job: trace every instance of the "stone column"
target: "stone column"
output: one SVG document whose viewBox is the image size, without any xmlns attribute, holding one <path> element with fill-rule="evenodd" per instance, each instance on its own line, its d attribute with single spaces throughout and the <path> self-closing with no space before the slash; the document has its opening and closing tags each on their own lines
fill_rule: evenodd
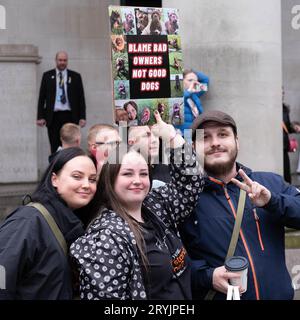
<svg viewBox="0 0 300 320">
<path fill-rule="evenodd" d="M 30 45 L 18 45 L 0 44 L 0 68 L 1 72 L 0 83 L 1 119 L 0 142 L 0 183 L 9 183 L 32 182 L 36 182 L 38 177 L 37 158 L 37 129 L 35 124 L 36 114 L 36 66 L 39 61 L 38 51 L 37 47 Z"/>
<path fill-rule="evenodd" d="M 233 0 L 229 1 L 217 0 L 191 0 L 187 1 L 163 0 L 163 7 L 177 7 L 180 11 L 180 33 L 182 38 L 185 67 L 200 70 L 207 74 L 211 80 L 208 94 L 203 97 L 204 110 L 217 109 L 227 112 L 233 116 L 237 122 L 240 141 L 239 161 L 257 170 L 267 170 L 282 173 L 283 162 L 282 151 L 282 136 L 281 121 L 282 117 L 281 94 L 281 5 L 280 0 Z"/>
<path fill-rule="evenodd" d="M 285 91 L 285 101 L 290 107 L 290 117 L 291 121 L 300 121 L 300 68 L 299 49 L 300 51 L 300 10 L 299 1 L 295 0 L 282 0 L 282 38 L 283 68 L 283 83 Z M 291 165 L 291 171 L 292 173 L 296 172 L 298 166 L 299 152 L 289 154 Z M 297 138 L 300 144 L 300 135 L 295 134 L 294 137 Z M 299 184 L 299 175 L 297 179 L 297 184 Z"/>
</svg>

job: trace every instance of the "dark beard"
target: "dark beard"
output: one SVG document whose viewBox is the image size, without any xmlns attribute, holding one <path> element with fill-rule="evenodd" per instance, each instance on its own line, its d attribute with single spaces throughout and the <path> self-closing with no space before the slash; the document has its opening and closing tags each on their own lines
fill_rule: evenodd
<svg viewBox="0 0 300 320">
<path fill-rule="evenodd" d="M 226 163 L 210 165 L 208 164 L 204 161 L 204 168 L 206 172 L 210 175 L 215 176 L 213 177 L 225 176 L 230 173 L 233 167 L 234 167 L 238 152 L 237 149 L 237 147 L 231 155 L 230 153 L 230 158 Z"/>
</svg>

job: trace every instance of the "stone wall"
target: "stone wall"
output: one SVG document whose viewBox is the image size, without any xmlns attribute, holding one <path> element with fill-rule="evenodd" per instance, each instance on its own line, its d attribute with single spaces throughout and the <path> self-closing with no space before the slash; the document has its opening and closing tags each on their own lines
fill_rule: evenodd
<svg viewBox="0 0 300 320">
<path fill-rule="evenodd" d="M 10 45 L 0 44 L 0 67 L 1 71 L 0 84 L 1 109 L 0 154 L 0 183 L 25 182 L 36 181 L 38 177 L 37 162 L 37 138 L 34 115 L 35 115 L 35 107 L 33 103 L 36 98 L 36 66 L 39 60 L 37 47 L 30 45 Z"/>
<path fill-rule="evenodd" d="M 37 96 L 43 72 L 56 66 L 54 59 L 57 51 L 66 50 L 69 54 L 69 68 L 81 73 L 84 83 L 87 107 L 87 127 L 83 129 L 83 148 L 85 144 L 87 128 L 98 122 L 111 122 L 113 117 L 112 110 L 112 92 L 110 61 L 110 41 L 108 36 L 109 32 L 108 5 L 120 3 L 115 0 L 62 0 L 58 1 L 32 0 L 21 1 L 17 0 L 1 0 L 1 4 L 6 8 L 6 30 L 0 30 L 0 44 L 28 44 L 36 46 L 41 57 L 41 62 L 37 67 L 37 81 L 34 83 L 28 79 L 28 84 L 35 92 L 35 96 L 31 98 L 32 111 L 30 123 L 23 116 L 20 111 L 14 120 L 36 129 L 33 119 L 36 117 Z M 37 140 L 38 168 L 40 173 L 45 169 L 50 149 L 46 128 L 37 128 Z M 0 117 L 1 123 L 5 120 L 2 113 Z M 8 132 L 9 135 L 19 135 L 14 132 Z M 24 131 L 24 139 L 28 139 Z M 16 85 L 11 90 L 17 89 Z"/>
<path fill-rule="evenodd" d="M 201 70 L 210 77 L 210 85 L 209 92 L 202 98 L 204 109 L 219 109 L 231 114 L 237 122 L 240 141 L 240 153 L 239 160 L 254 169 L 273 171 L 282 174 L 282 142 L 281 121 L 282 117 L 281 104 L 281 8 L 279 0 L 233 0 L 229 1 L 213 0 L 189 0 L 188 2 L 172 0 L 163 0 L 163 7 L 177 7 L 180 11 L 180 24 L 184 54 L 184 62 L 186 67 Z"/>
<path fill-rule="evenodd" d="M 238 122 L 241 148 L 239 160 L 256 169 L 282 172 L 281 101 L 281 9 L 279 0 L 234 0 L 230 1 L 210 0 L 189 0 L 188 4 L 177 0 L 164 0 L 162 6 L 179 8 L 185 65 L 205 72 L 210 76 L 211 84 L 208 94 L 203 99 L 204 109 L 222 109 L 232 114 Z M 14 0 L 2 0 L 1 4 L 6 8 L 6 30 L 0 30 L 0 44 L 27 44 L 36 46 L 42 61 L 37 67 L 37 76 L 35 84 L 28 78 L 28 85 L 37 93 L 31 99 L 31 109 L 33 113 L 30 119 L 24 118 L 21 111 L 16 114 L 15 121 L 35 128 L 34 119 L 36 115 L 37 94 L 43 72 L 54 67 L 54 55 L 59 50 L 66 50 L 69 54 L 69 67 L 80 72 L 83 78 L 87 104 L 87 127 L 83 131 L 83 141 L 85 140 L 87 128 L 97 122 L 112 122 L 112 82 L 111 78 L 108 5 L 120 3 L 116 0 L 63 0 L 59 1 L 29 0 L 24 1 Z M 37 138 L 38 170 L 43 171 L 47 164 L 49 145 L 45 128 L 37 128 Z M 6 134 L 20 136 L 15 131 L 10 131 Z M 7 117 L 1 114 L 0 121 L 5 121 Z M 21 131 L 25 140 L 28 133 Z"/>
<path fill-rule="evenodd" d="M 300 4 L 298 0 L 282 0 L 282 38 L 283 72 L 283 83 L 285 90 L 285 102 L 290 105 L 291 112 L 290 117 L 292 121 L 300 121 L 300 61 L 299 57 L 300 45 L 300 10 L 294 7 Z M 295 153 L 290 153 L 291 167 L 292 174 L 296 171 L 297 165 L 298 163 L 299 151 Z M 300 144 L 300 135 L 295 135 L 298 139 Z"/>
</svg>

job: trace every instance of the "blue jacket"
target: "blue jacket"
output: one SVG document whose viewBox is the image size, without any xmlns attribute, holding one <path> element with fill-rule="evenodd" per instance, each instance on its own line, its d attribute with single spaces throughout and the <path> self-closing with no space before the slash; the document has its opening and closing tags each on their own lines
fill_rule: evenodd
<svg viewBox="0 0 300 320">
<path fill-rule="evenodd" d="M 181 125 L 176 126 L 176 128 L 181 130 L 183 136 L 184 134 L 184 129 L 189 129 L 194 119 L 191 109 L 188 103 L 188 98 L 192 99 L 196 106 L 199 112 L 199 114 L 203 113 L 203 109 L 200 98 L 206 91 L 201 91 L 196 93 L 192 93 L 185 89 L 184 94 L 184 123 Z M 196 72 L 197 77 L 199 82 L 202 83 L 209 84 L 209 77 L 204 74 L 200 72 Z"/>
<path fill-rule="evenodd" d="M 262 172 L 253 172 L 247 168 L 243 168 L 251 179 L 263 185 L 270 190 L 272 195 L 269 203 L 264 208 L 254 208 L 249 198 L 246 198 L 245 209 L 235 255 L 246 257 L 249 262 L 247 291 L 241 295 L 241 299 L 292 299 L 294 294 L 289 274 L 285 262 L 285 234 L 284 226 L 300 229 L 300 193 L 296 188 L 284 182 L 281 176 L 272 173 Z M 239 188 L 232 183 L 224 184 L 220 181 L 213 182 L 207 178 L 204 190 L 200 195 L 197 206 L 193 214 L 186 222 L 181 232 L 188 252 L 193 260 L 193 270 L 192 274 L 194 286 L 193 290 L 194 298 L 201 300 L 212 286 L 212 275 L 215 268 L 223 265 L 229 245 L 233 229 L 235 219 L 228 200 L 225 195 L 226 189 L 228 193 L 227 197 L 236 209 L 239 196 Z M 226 299 L 225 294 L 217 293 L 214 299 Z M 236 177 L 241 180 L 240 176 Z"/>
</svg>

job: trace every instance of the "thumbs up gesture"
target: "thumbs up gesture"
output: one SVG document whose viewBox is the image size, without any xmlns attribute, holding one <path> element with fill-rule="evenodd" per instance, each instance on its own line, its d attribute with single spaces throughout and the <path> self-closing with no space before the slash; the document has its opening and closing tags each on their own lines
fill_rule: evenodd
<svg viewBox="0 0 300 320">
<path fill-rule="evenodd" d="M 183 145 L 185 141 L 184 140 L 180 134 L 178 134 L 173 125 L 167 123 L 163 121 L 161 117 L 159 112 L 157 110 L 154 112 L 154 116 L 156 120 L 156 124 L 152 126 L 151 130 L 156 136 L 161 137 L 162 140 L 168 144 L 169 142 L 172 148 L 173 145 L 173 148 L 177 148 Z"/>
</svg>

